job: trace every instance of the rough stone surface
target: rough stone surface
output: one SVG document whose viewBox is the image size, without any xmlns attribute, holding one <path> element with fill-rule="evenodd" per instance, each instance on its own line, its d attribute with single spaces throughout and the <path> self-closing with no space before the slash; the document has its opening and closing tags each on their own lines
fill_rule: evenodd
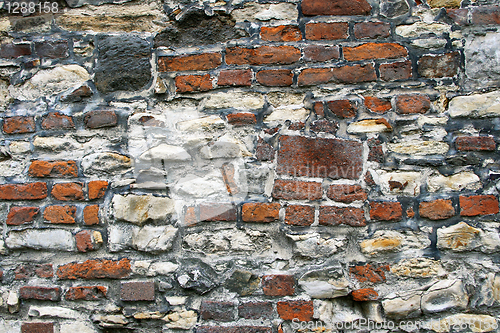
<svg viewBox="0 0 500 333">
<path fill-rule="evenodd" d="M 484 35 L 471 36 L 466 39 L 465 56 L 465 63 L 466 61 L 465 71 L 467 78 L 467 85 L 472 88 L 473 87 L 485 86 L 498 87 L 500 80 L 500 57 L 497 51 L 494 47 L 500 39 L 500 33 L 496 32 L 489 32 Z"/>
<path fill-rule="evenodd" d="M 174 212 L 173 208 L 174 202 L 171 198 L 157 197 L 150 195 L 128 195 L 126 196 L 118 195 L 113 196 L 113 203 L 114 215 L 116 219 L 139 225 L 143 225 L 146 221 L 163 221 Z"/>
</svg>

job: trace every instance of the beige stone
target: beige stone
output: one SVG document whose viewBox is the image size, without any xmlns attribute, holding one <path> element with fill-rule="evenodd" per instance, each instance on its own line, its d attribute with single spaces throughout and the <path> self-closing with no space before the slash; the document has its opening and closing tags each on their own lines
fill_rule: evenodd
<svg viewBox="0 0 500 333">
<path fill-rule="evenodd" d="M 114 217 L 118 220 L 129 222 L 134 224 L 141 225 L 148 221 L 163 221 L 175 212 L 175 201 L 172 199 L 164 197 L 158 197 L 151 195 L 114 195 L 112 202 L 113 206 Z"/>
<path fill-rule="evenodd" d="M 246 3 L 243 9 L 237 9 L 233 10 L 232 15 L 234 19 L 238 22 L 248 21 L 253 22 L 258 21 L 281 20 L 297 20 L 298 14 L 297 4 L 291 3 L 265 4 L 253 3 Z"/>
<path fill-rule="evenodd" d="M 233 91 L 231 92 L 221 92 L 212 94 L 205 98 L 203 106 L 209 109 L 223 109 L 232 108 L 240 110 L 250 110 L 261 109 L 264 105 L 265 100 L 263 95 L 258 93 L 249 93 L 238 91 Z"/>
<path fill-rule="evenodd" d="M 442 7 L 449 8 L 460 8 L 461 0 L 428 0 L 427 3 L 433 8 L 438 8 Z"/>
<path fill-rule="evenodd" d="M 417 278 L 423 278 L 436 276 L 445 274 L 445 272 L 441 265 L 440 261 L 433 260 L 425 258 L 414 258 L 410 259 L 406 259 L 402 260 L 396 264 L 391 266 L 391 272 L 396 275 Z"/>
<path fill-rule="evenodd" d="M 495 91 L 483 94 L 474 94 L 467 96 L 459 96 L 452 99 L 449 104 L 449 108 L 448 112 L 451 117 L 495 117 L 500 115 L 500 90 Z"/>
<path fill-rule="evenodd" d="M 439 333 L 447 333 L 453 330 L 455 332 L 466 332 L 481 333 L 495 331 L 498 327 L 497 320 L 493 317 L 488 315 L 472 314 L 454 314 L 441 319 L 428 321 L 424 327 Z"/>
<path fill-rule="evenodd" d="M 300 121 L 304 122 L 307 118 L 310 112 L 310 111 L 303 108 L 293 109 L 295 108 L 280 108 L 275 110 L 263 120 L 267 123 L 279 122 L 283 122 L 287 120 L 294 122 L 300 122 Z"/>
<path fill-rule="evenodd" d="M 463 310 L 467 308 L 469 298 L 464 288 L 462 281 L 458 280 L 444 280 L 438 282 L 432 286 L 422 295 L 421 304 L 422 311 L 426 313 L 432 313 L 441 312 L 449 310 Z"/>
<path fill-rule="evenodd" d="M 440 174 L 436 174 L 432 175 L 428 178 L 427 184 L 429 192 L 446 191 L 460 191 L 464 189 L 477 189 L 481 188 L 481 183 L 479 177 L 473 172 L 469 171 L 465 171 L 449 176 L 444 176 Z"/>
<path fill-rule="evenodd" d="M 349 124 L 347 128 L 347 133 L 357 134 L 362 133 L 381 132 L 385 132 L 392 131 L 392 126 L 384 119 L 367 119 L 363 120 Z"/>
<path fill-rule="evenodd" d="M 417 22 L 410 25 L 405 25 L 397 26 L 395 31 L 397 35 L 407 38 L 412 38 L 419 37 L 430 34 L 434 34 L 440 36 L 446 33 L 451 33 L 451 26 L 446 24 L 438 23 L 433 23 Z"/>
<path fill-rule="evenodd" d="M 475 248 L 479 245 L 480 239 L 480 234 L 481 230 L 470 226 L 466 222 L 461 222 L 457 224 L 449 227 L 442 227 L 437 230 L 437 247 L 441 249 L 450 249 L 456 251 L 464 251 L 471 250 Z"/>
<path fill-rule="evenodd" d="M 177 123 L 176 126 L 179 131 L 194 132 L 198 131 L 202 131 L 211 132 L 220 129 L 224 129 L 225 125 L 224 121 L 218 116 L 209 116 L 201 118 L 183 121 Z"/>
<path fill-rule="evenodd" d="M 388 295 L 386 299 L 382 303 L 386 316 L 390 318 L 400 319 L 407 318 L 411 318 L 420 315 L 421 311 L 420 305 L 421 299 L 421 295 L 417 292 L 409 292 L 404 295 L 400 296 L 394 295 Z"/>
<path fill-rule="evenodd" d="M 382 192 L 387 195 L 394 194 L 398 194 L 408 196 L 418 196 L 420 193 L 420 187 L 422 175 L 418 172 L 388 172 L 381 170 L 377 170 L 378 177 L 378 181 L 381 187 Z"/>
<path fill-rule="evenodd" d="M 401 154 L 421 156 L 427 155 L 444 154 L 448 152 L 449 148 L 448 144 L 443 142 L 433 141 L 428 141 L 412 140 L 399 143 L 389 143 L 387 146 L 389 150 L 395 153 Z"/>
</svg>

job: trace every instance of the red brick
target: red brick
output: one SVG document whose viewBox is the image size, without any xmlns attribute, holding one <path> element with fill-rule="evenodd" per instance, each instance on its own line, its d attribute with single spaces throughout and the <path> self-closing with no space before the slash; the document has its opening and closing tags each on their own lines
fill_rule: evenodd
<svg viewBox="0 0 500 333">
<path fill-rule="evenodd" d="M 255 155 L 257 160 L 262 161 L 267 161 L 274 160 L 275 155 L 275 151 L 273 147 L 268 143 L 266 142 L 261 138 L 259 138 L 255 151 Z"/>
<path fill-rule="evenodd" d="M 262 27 L 260 35 L 262 40 L 279 42 L 281 41 L 285 42 L 296 41 L 301 41 L 302 37 L 300 30 L 297 26 L 287 25 L 281 25 L 274 27 Z"/>
<path fill-rule="evenodd" d="M 357 200 L 361 200 L 363 201 L 367 199 L 367 193 L 358 185 L 331 185 L 328 190 L 327 197 L 335 201 L 346 203 L 350 203 Z"/>
<path fill-rule="evenodd" d="M 412 78 L 412 66 L 411 61 L 404 61 L 402 62 L 397 62 L 385 64 L 381 64 L 379 68 L 380 74 L 380 78 L 385 81 L 391 81 L 404 80 Z"/>
<path fill-rule="evenodd" d="M 217 53 L 203 53 L 205 54 L 194 55 L 190 55 L 171 57 L 159 57 L 158 62 L 158 67 L 160 72 L 173 71 L 180 71 L 203 70 L 213 69 L 220 66 L 222 62 L 222 58 L 221 54 Z"/>
<path fill-rule="evenodd" d="M 91 251 L 95 249 L 95 246 L 93 238 L 93 231 L 91 230 L 83 230 L 79 232 L 75 235 L 75 237 L 76 245 L 79 252 L 84 252 Z"/>
<path fill-rule="evenodd" d="M 455 215 L 455 210 L 452 204 L 451 200 L 437 199 L 437 200 L 426 202 L 420 202 L 419 209 L 420 217 L 427 218 L 431 220 L 437 220 L 446 219 L 451 217 Z"/>
<path fill-rule="evenodd" d="M 102 198 L 105 194 L 109 184 L 107 181 L 98 180 L 96 181 L 90 181 L 88 184 L 88 194 L 89 200 L 93 200 Z"/>
<path fill-rule="evenodd" d="M 330 111 L 331 111 L 337 116 L 342 119 L 349 118 L 353 118 L 356 116 L 357 112 L 356 106 L 350 101 L 348 100 L 335 100 L 333 101 L 329 101 L 328 100 L 327 105 Z"/>
<path fill-rule="evenodd" d="M 398 221 L 402 219 L 402 208 L 401 203 L 397 202 L 370 202 L 370 219 L 380 221 Z"/>
<path fill-rule="evenodd" d="M 345 224 L 354 227 L 358 227 L 365 226 L 366 222 L 364 214 L 364 210 L 360 208 L 350 207 L 321 206 L 320 205 L 319 212 L 319 224 L 326 226 L 332 226 L 341 224 Z"/>
<path fill-rule="evenodd" d="M 427 95 L 417 94 L 406 94 L 404 95 L 398 95 L 396 98 L 396 111 L 401 114 L 408 114 L 425 113 L 430 110 L 430 99 Z"/>
<path fill-rule="evenodd" d="M 63 183 L 55 184 L 52 188 L 51 194 L 55 199 L 63 201 L 67 201 L 82 200 L 84 199 L 83 188 L 83 183 L 75 182 L 69 183 Z"/>
<path fill-rule="evenodd" d="M 291 86 L 293 83 L 293 74 L 291 70 L 283 69 L 278 69 L 274 70 L 264 70 L 257 72 L 256 77 L 257 81 L 262 85 L 267 86 L 276 86 L 280 87 Z"/>
<path fill-rule="evenodd" d="M 238 306 L 238 316 L 245 319 L 274 319 L 274 313 L 273 306 L 271 302 L 247 302 Z"/>
<path fill-rule="evenodd" d="M 378 294 L 374 289 L 370 288 L 363 288 L 365 289 L 360 289 L 352 291 L 352 296 L 354 301 L 373 301 L 378 299 Z"/>
<path fill-rule="evenodd" d="M 3 131 L 7 134 L 18 134 L 31 133 L 35 132 L 35 122 L 34 117 L 26 116 L 15 116 L 9 117 L 4 118 L 3 127 Z"/>
<path fill-rule="evenodd" d="M 343 47 L 344 56 L 345 60 L 350 61 L 355 61 L 377 59 L 389 59 L 405 57 L 409 54 L 405 47 L 395 43 L 368 43 L 355 47 Z"/>
<path fill-rule="evenodd" d="M 500 6 L 481 6 L 475 7 L 472 11 L 472 24 L 479 25 L 500 25 Z"/>
<path fill-rule="evenodd" d="M 224 70 L 219 73 L 218 82 L 217 81 L 218 86 L 251 86 L 252 82 L 252 71 L 249 69 L 245 69 L 241 70 Z"/>
<path fill-rule="evenodd" d="M 200 221 L 237 221 L 237 213 L 236 208 L 232 204 L 228 203 L 222 203 L 220 204 L 216 203 L 211 204 L 200 204 Z"/>
<path fill-rule="evenodd" d="M 57 271 L 57 275 L 59 279 L 119 279 L 128 277 L 131 273 L 130 259 L 125 258 L 120 260 L 108 260 L 104 259 L 88 260 L 82 263 L 70 263 L 59 267 Z"/>
<path fill-rule="evenodd" d="M 24 286 L 19 289 L 19 295 L 21 299 L 45 300 L 50 301 L 59 301 L 61 297 L 61 287 L 50 287 L 28 286 Z"/>
<path fill-rule="evenodd" d="M 78 176 L 78 169 L 77 165 L 75 161 L 43 161 L 37 160 L 32 162 L 29 168 L 29 175 L 32 177 L 37 177 L 41 178 L 45 177 L 62 178 L 70 178 Z"/>
<path fill-rule="evenodd" d="M 369 15 L 372 8 L 369 3 L 365 0 L 302 0 L 301 6 L 303 14 L 307 16 L 322 15 Z"/>
<path fill-rule="evenodd" d="M 380 140 L 376 138 L 372 138 L 367 141 L 369 149 L 368 160 L 368 161 L 372 161 L 376 162 L 383 163 L 384 161 L 385 156 L 383 150 Z"/>
<path fill-rule="evenodd" d="M 333 68 L 332 69 L 334 81 L 338 83 L 344 83 L 349 84 L 365 82 L 376 81 L 377 77 L 373 64 L 369 63 L 371 64 L 346 66 Z"/>
<path fill-rule="evenodd" d="M 228 123 L 234 126 L 238 126 L 253 125 L 257 123 L 256 117 L 255 114 L 247 112 L 240 112 L 242 113 L 237 113 L 229 114 L 226 116 Z"/>
<path fill-rule="evenodd" d="M 94 129 L 109 127 L 113 127 L 117 125 L 118 120 L 117 115 L 115 111 L 96 110 L 85 113 L 84 122 L 87 128 Z"/>
<path fill-rule="evenodd" d="M 0 48 L 0 57 L 3 58 L 11 59 L 18 58 L 18 57 L 31 55 L 31 48 L 29 44 L 18 44 L 9 43 L 5 44 L 2 44 Z"/>
<path fill-rule="evenodd" d="M 336 179 L 355 179 L 359 178 L 362 172 L 362 144 L 355 141 L 337 139 L 315 138 L 317 139 L 297 136 L 280 136 L 280 149 L 278 153 L 278 160 L 277 173 L 295 176 L 318 177 Z"/>
<path fill-rule="evenodd" d="M 65 94 L 61 97 L 61 101 L 64 102 L 78 102 L 82 100 L 84 98 L 92 96 L 93 93 L 90 87 L 85 82 L 85 84 L 74 90 L 69 93 Z"/>
<path fill-rule="evenodd" d="M 305 29 L 305 35 L 306 39 L 311 40 L 328 40 L 345 39 L 349 37 L 348 28 L 348 23 L 344 22 L 340 22 L 326 23 L 323 22 L 319 23 L 307 23 Z"/>
<path fill-rule="evenodd" d="M 43 199 L 47 197 L 47 187 L 46 183 L 40 182 L 34 182 L 36 183 L 16 184 L 8 184 L 0 185 L 0 200 L 34 200 Z"/>
<path fill-rule="evenodd" d="M 335 60 L 340 58 L 340 52 L 338 46 L 331 46 L 313 45 L 309 45 L 304 48 L 304 60 L 308 61 L 319 62 L 324 62 L 330 60 Z"/>
<path fill-rule="evenodd" d="M 181 93 L 186 92 L 203 91 L 207 91 L 213 89 L 212 79 L 209 73 L 204 75 L 183 75 L 175 77 L 175 81 L 176 91 Z"/>
<path fill-rule="evenodd" d="M 440 55 L 428 55 L 422 56 L 418 62 L 418 72 L 421 77 L 430 78 L 435 78 L 452 77 L 458 74 L 459 69 L 461 60 L 460 59 L 460 54 L 456 52 L 449 53 Z"/>
<path fill-rule="evenodd" d="M 335 77 L 331 68 L 309 68 L 301 71 L 298 77 L 298 85 L 301 86 L 316 85 L 329 82 Z"/>
<path fill-rule="evenodd" d="M 232 302 L 210 301 L 202 300 L 200 308 L 200 315 L 203 320 L 213 320 L 218 321 L 227 322 L 235 320 L 235 304 Z"/>
<path fill-rule="evenodd" d="M 315 102 L 313 108 L 314 111 L 316 115 L 318 115 L 320 117 L 324 117 L 325 115 L 324 103 L 320 101 L 321 102 Z"/>
<path fill-rule="evenodd" d="M 301 226 L 309 226 L 313 224 L 314 220 L 314 214 L 315 210 L 313 206 L 297 205 L 291 205 L 286 207 L 285 216 L 285 223 L 290 225 Z"/>
<path fill-rule="evenodd" d="M 318 120 L 313 121 L 310 126 L 311 131 L 318 133 L 322 132 L 325 133 L 335 134 L 339 126 L 337 122 L 329 121 L 325 119 L 322 119 Z"/>
<path fill-rule="evenodd" d="M 474 196 L 460 196 L 459 199 L 461 212 L 460 213 L 461 216 L 471 216 L 484 215 L 497 214 L 499 211 L 499 203 L 497 198 L 493 195 L 476 195 Z"/>
<path fill-rule="evenodd" d="M 95 225 L 99 224 L 99 205 L 91 205 L 85 207 L 83 212 L 84 216 L 84 221 L 86 225 Z"/>
<path fill-rule="evenodd" d="M 65 300 L 85 300 L 87 301 L 98 300 L 106 297 L 107 291 L 107 287 L 101 286 L 80 286 L 78 287 L 70 287 L 65 295 Z"/>
<path fill-rule="evenodd" d="M 291 123 L 288 127 L 289 130 L 300 131 L 305 129 L 305 123 L 300 121 L 299 122 L 295 122 Z"/>
<path fill-rule="evenodd" d="M 51 41 L 35 42 L 35 51 L 38 56 L 53 59 L 61 58 L 65 58 L 69 56 L 69 52 L 68 43 L 65 39 L 60 41 Z"/>
<path fill-rule="evenodd" d="M 279 219 L 279 212 L 281 205 L 278 203 L 246 203 L 242 205 L 242 220 L 245 222 L 271 222 L 275 221 Z"/>
<path fill-rule="evenodd" d="M 392 106 L 391 107 L 391 102 L 386 100 L 375 97 L 367 96 L 364 99 L 364 103 L 367 108 L 372 112 L 376 113 L 380 113 L 382 114 L 390 110 Z"/>
<path fill-rule="evenodd" d="M 195 333 L 273 333 L 272 328 L 268 327 L 258 326 L 200 326 L 195 328 Z"/>
<path fill-rule="evenodd" d="M 27 322 L 22 324 L 21 329 L 21 333 L 54 333 L 54 326 L 52 322 L 33 322 L 27 323 Z"/>
<path fill-rule="evenodd" d="M 368 38 L 372 39 L 381 38 L 385 38 L 390 36 L 390 24 L 383 22 L 362 22 L 354 24 L 354 32 L 355 38 L 359 39 Z"/>
<path fill-rule="evenodd" d="M 45 116 L 43 117 L 41 125 L 42 129 L 48 130 L 57 129 L 66 129 L 75 128 L 75 126 L 73 120 L 71 116 L 68 116 L 58 112 L 50 112 Z"/>
<path fill-rule="evenodd" d="M 275 181 L 272 194 L 275 199 L 294 200 L 318 200 L 322 198 L 322 192 L 323 192 L 321 183 L 317 182 L 310 182 L 290 180 L 283 180 L 277 179 Z"/>
<path fill-rule="evenodd" d="M 385 272 L 389 271 L 389 265 L 385 265 L 374 268 L 371 264 L 367 264 L 363 266 L 355 266 L 350 268 L 350 273 L 360 282 L 366 282 L 377 283 L 382 282 L 386 280 Z"/>
<path fill-rule="evenodd" d="M 39 207 L 11 207 L 6 220 L 6 225 L 21 225 L 21 224 L 33 222 L 39 213 Z"/>
<path fill-rule="evenodd" d="M 53 271 L 52 264 L 40 264 L 36 265 L 32 264 L 26 264 L 24 265 L 19 265 L 14 272 L 15 274 L 15 279 L 19 280 L 20 279 L 28 279 L 37 276 L 40 278 L 49 278 L 53 277 Z"/>
<path fill-rule="evenodd" d="M 274 64 L 291 64 L 298 61 L 302 55 L 298 48 L 291 46 L 262 46 L 254 49 L 246 48 L 236 47 L 226 48 L 226 63 L 229 64 L 243 65 L 247 64 L 251 65 Z"/>
<path fill-rule="evenodd" d="M 292 296 L 295 292 L 295 278 L 291 275 L 266 275 L 262 277 L 262 283 L 263 293 L 267 296 Z"/>
<path fill-rule="evenodd" d="M 468 25 L 468 20 L 469 10 L 467 9 L 446 9 L 447 15 L 457 24 L 463 26 Z"/>
<path fill-rule="evenodd" d="M 51 223 L 71 224 L 75 223 L 76 211 L 76 206 L 55 206 L 47 206 L 44 211 L 44 216 L 43 214 L 44 219 Z"/>
<path fill-rule="evenodd" d="M 279 315 L 281 319 L 286 320 L 305 321 L 303 322 L 312 321 L 314 312 L 313 301 L 299 300 L 295 300 L 293 301 L 281 301 L 277 303 L 277 310 Z"/>
<path fill-rule="evenodd" d="M 494 151 L 496 148 L 496 144 L 494 138 L 485 136 L 464 136 L 458 137 L 455 141 L 455 145 L 457 150 L 464 151 Z"/>
<path fill-rule="evenodd" d="M 145 281 L 143 282 L 122 282 L 121 284 L 120 299 L 123 301 L 155 301 L 155 285 L 153 281 Z"/>
</svg>

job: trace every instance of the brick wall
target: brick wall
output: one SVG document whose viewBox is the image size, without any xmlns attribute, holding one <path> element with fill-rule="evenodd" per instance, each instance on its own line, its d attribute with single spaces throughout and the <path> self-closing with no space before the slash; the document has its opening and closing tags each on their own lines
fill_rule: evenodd
<svg viewBox="0 0 500 333">
<path fill-rule="evenodd" d="M 499 200 L 500 68 L 500 8 L 497 1 L 401 0 L 199 1 L 195 2 L 140 0 L 115 4 L 111 1 L 68 0 L 50 3 L 49 13 L 36 4 L 34 13 L 16 14 L 12 3 L 0 9 L 0 220 L 0 332 L 19 333 L 175 332 L 220 333 L 336 332 L 403 332 L 500 332 Z"/>
</svg>

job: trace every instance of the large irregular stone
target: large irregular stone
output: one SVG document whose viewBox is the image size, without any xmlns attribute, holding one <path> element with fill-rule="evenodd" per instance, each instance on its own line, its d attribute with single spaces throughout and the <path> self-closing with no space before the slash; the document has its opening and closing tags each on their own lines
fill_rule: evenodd
<svg viewBox="0 0 500 333">
<path fill-rule="evenodd" d="M 76 251 L 76 245 L 74 237 L 70 231 L 58 229 L 44 229 L 40 230 L 32 229 L 20 231 L 10 231 L 5 241 L 7 247 L 11 249 L 16 249 L 29 248 L 39 250 Z"/>
<path fill-rule="evenodd" d="M 118 37 L 112 36 L 103 37 L 98 40 L 97 49 L 99 53 L 96 66 L 94 70 L 95 74 L 94 79 L 96 87 L 103 93 L 107 93 L 117 91 L 134 91 L 141 90 L 149 81 L 151 77 L 151 65 L 150 61 L 151 53 L 151 47 L 150 42 L 137 36 L 129 35 L 122 35 Z"/>
<path fill-rule="evenodd" d="M 465 66 L 467 79 L 466 81 L 466 85 L 471 88 L 500 87 L 500 53 L 496 47 L 500 42 L 500 32 L 489 32 L 484 35 L 468 34 L 465 47 Z"/>
<path fill-rule="evenodd" d="M 96 153 L 85 156 L 82 161 L 81 165 L 83 169 L 83 173 L 87 176 L 98 175 L 107 175 L 122 174 L 130 170 L 132 166 L 132 160 L 127 156 L 116 153 L 108 152 L 104 153 Z"/>
<path fill-rule="evenodd" d="M 397 35 L 407 38 L 416 38 L 425 36 L 433 34 L 437 36 L 440 36 L 446 33 L 451 33 L 451 26 L 445 24 L 439 23 L 433 23 L 417 22 L 410 25 L 403 25 L 397 26 L 395 31 Z"/>
<path fill-rule="evenodd" d="M 178 229 L 173 227 L 174 226 L 146 226 L 140 229 L 133 231 L 132 238 L 132 246 L 140 251 L 157 253 L 160 252 L 164 252 L 170 250 L 172 247 L 175 236 L 176 237 Z"/>
<path fill-rule="evenodd" d="M 398 194 L 406 196 L 418 196 L 420 193 L 421 177 L 423 176 L 418 172 L 388 172 L 381 170 L 377 171 L 378 177 L 378 181 L 381 187 L 382 192 L 386 195 L 394 194 Z"/>
<path fill-rule="evenodd" d="M 309 115 L 310 111 L 303 108 L 279 108 L 272 111 L 272 113 L 265 117 L 264 121 L 267 123 L 271 123 L 276 122 L 282 123 L 287 120 L 294 122 L 305 122 L 305 121 Z"/>
<path fill-rule="evenodd" d="M 178 195 L 193 198 L 204 198 L 216 196 L 221 196 L 225 197 L 228 195 L 226 186 L 222 178 L 222 176 L 210 175 L 203 177 L 198 177 L 194 175 L 188 175 L 178 180 L 173 189 L 174 193 Z"/>
<path fill-rule="evenodd" d="M 230 278 L 225 282 L 225 287 L 229 290 L 237 293 L 241 296 L 247 296 L 252 294 L 256 291 L 259 286 L 261 279 L 257 276 L 248 271 L 239 270 L 235 270 L 232 274 Z"/>
<path fill-rule="evenodd" d="M 297 20 L 298 16 L 298 12 L 297 5 L 293 3 L 288 3 L 268 4 L 252 3 L 250 2 L 245 4 L 243 8 L 233 10 L 232 17 L 238 22 L 242 22 L 246 21 L 253 22 L 258 21 L 281 20 Z"/>
<path fill-rule="evenodd" d="M 408 3 L 404 0 L 382 0 L 380 3 L 380 14 L 388 18 L 396 18 L 400 16 L 408 14 L 410 9 Z"/>
<path fill-rule="evenodd" d="M 207 231 L 185 235 L 183 239 L 183 248 L 195 252 L 207 254 L 213 254 L 242 253 L 251 253 L 255 256 L 270 248 L 271 248 L 271 239 L 266 233 L 255 230 L 248 229 L 244 230 L 232 229 L 220 230 L 222 231 L 207 232 Z"/>
<path fill-rule="evenodd" d="M 90 76 L 86 69 L 78 65 L 61 65 L 51 69 L 41 70 L 38 72 L 30 79 L 20 86 L 9 86 L 9 92 L 12 97 L 16 99 L 25 101 L 30 100 L 35 100 L 41 97 L 45 97 L 58 94 L 66 90 L 80 86 L 86 81 L 90 79 Z"/>
<path fill-rule="evenodd" d="M 191 289 L 195 291 L 200 294 L 204 294 L 215 288 L 218 284 L 218 274 L 208 265 L 202 262 L 197 260 L 193 260 L 193 262 L 187 262 L 182 264 L 181 269 L 177 275 L 177 280 L 182 288 L 187 289 Z"/>
<path fill-rule="evenodd" d="M 466 171 L 449 176 L 444 176 L 440 174 L 435 174 L 429 177 L 427 183 L 429 192 L 446 191 L 460 191 L 464 189 L 476 190 L 482 187 L 480 179 L 474 172 L 469 171 Z"/>
<path fill-rule="evenodd" d="M 500 237 L 497 230 L 493 228 L 483 230 L 478 228 L 471 227 L 466 222 L 461 222 L 457 224 L 449 227 L 442 227 L 437 230 L 437 247 L 441 249 L 447 249 L 455 252 L 459 252 L 477 250 L 487 253 L 497 252 L 500 248 Z"/>
<path fill-rule="evenodd" d="M 349 283 L 340 267 L 333 267 L 331 268 L 308 272 L 301 277 L 298 282 L 302 289 L 312 298 L 333 298 L 342 297 L 348 295 L 350 291 L 349 287 Z"/>
<path fill-rule="evenodd" d="M 60 333 L 76 333 L 74 332 L 83 333 L 98 333 L 98 331 L 89 323 L 82 321 L 72 321 L 70 322 L 62 322 L 60 325 Z"/>
<path fill-rule="evenodd" d="M 190 161 L 191 157 L 187 151 L 183 148 L 179 146 L 175 146 L 166 144 L 161 144 L 152 148 L 143 153 L 139 158 L 144 161 L 150 162 L 154 161 L 177 162 Z"/>
<path fill-rule="evenodd" d="M 422 311 L 426 313 L 431 313 L 440 312 L 453 309 L 456 310 L 463 310 L 467 308 L 469 298 L 464 288 L 462 281 L 458 280 L 443 280 L 433 285 L 422 295 L 421 304 Z"/>
<path fill-rule="evenodd" d="M 500 116 L 500 90 L 496 90 L 485 94 L 474 94 L 467 96 L 459 96 L 452 99 L 449 104 L 448 112 L 451 117 L 495 117 Z"/>
<path fill-rule="evenodd" d="M 54 306 L 41 306 L 31 305 L 27 314 L 31 317 L 47 317 L 67 319 L 82 319 L 85 317 L 80 312 L 70 309 L 62 307 Z"/>
<path fill-rule="evenodd" d="M 343 299 L 320 300 L 314 300 L 314 317 L 334 327 L 345 327 L 349 323 L 358 322 L 364 318 L 361 306 L 359 302 L 355 302 L 342 298 Z"/>
<path fill-rule="evenodd" d="M 392 230 L 379 230 L 370 238 L 365 240 L 360 243 L 361 251 L 370 256 L 383 254 L 389 252 L 401 251 L 399 252 L 409 251 L 414 254 L 416 250 L 420 250 L 430 246 L 431 242 L 426 234 L 419 234 L 408 231 L 397 232 Z"/>
<path fill-rule="evenodd" d="M 297 235 L 286 235 L 295 242 L 294 252 L 298 255 L 307 258 L 316 258 L 327 257 L 335 253 L 340 248 L 341 248 L 345 241 L 345 239 L 336 237 L 336 238 L 328 238 L 321 237 L 320 233 L 309 233 L 311 234 Z"/>
<path fill-rule="evenodd" d="M 156 197 L 150 194 L 148 195 L 136 195 L 130 194 L 128 195 L 115 195 L 112 200 L 113 206 L 114 217 L 118 220 L 129 222 L 138 225 L 142 225 L 148 221 L 164 221 L 175 212 L 175 201 L 169 198 L 163 197 Z"/>
<path fill-rule="evenodd" d="M 391 273 L 401 276 L 417 278 L 424 278 L 442 275 L 446 273 L 441 265 L 440 261 L 433 260 L 425 258 L 414 258 L 410 259 L 406 259 L 402 260 L 396 264 L 391 266 Z"/>
<path fill-rule="evenodd" d="M 407 292 L 400 295 L 396 294 L 389 294 L 386 298 L 382 303 L 383 308 L 385 313 L 387 317 L 396 319 L 411 318 L 419 316 L 421 313 L 421 294 L 418 292 Z"/>
</svg>

